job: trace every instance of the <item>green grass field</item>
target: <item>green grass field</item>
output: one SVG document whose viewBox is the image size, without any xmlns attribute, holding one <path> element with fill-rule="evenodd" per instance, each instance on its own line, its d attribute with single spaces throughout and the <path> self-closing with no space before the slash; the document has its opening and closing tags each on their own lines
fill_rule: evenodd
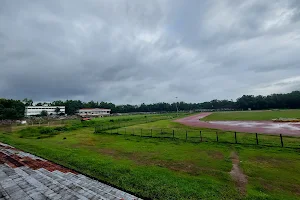
<svg viewBox="0 0 300 200">
<path fill-rule="evenodd" d="M 125 124 L 118 127 L 121 118 L 126 121 L 128 117 L 98 118 L 96 125 L 102 120 L 109 128 L 94 135 L 94 124 L 85 124 L 85 127 L 79 126 L 75 129 L 66 129 L 61 131 L 31 130 L 26 129 L 8 134 L 0 133 L 0 141 L 37 155 L 96 178 L 142 197 L 152 199 L 300 199 L 300 149 L 295 145 L 299 144 L 299 138 L 291 138 L 291 144 L 295 144 L 294 148 L 269 147 L 262 145 L 243 144 L 243 140 L 249 142 L 256 142 L 252 137 L 246 138 L 238 135 L 241 144 L 230 144 L 224 140 L 233 140 L 232 132 L 227 132 L 220 136 L 220 143 L 210 142 L 215 139 L 215 130 L 202 129 L 206 142 L 200 143 L 197 137 L 200 129 L 187 127 L 174 122 L 168 116 L 159 115 L 165 119 L 159 120 L 158 116 L 152 116 L 154 121 L 145 121 L 143 115 L 130 120 L 135 125 Z M 239 156 L 241 167 L 248 180 L 245 193 L 239 192 L 238 187 L 230 175 L 232 164 L 230 156 L 232 152 L 236 152 Z M 150 132 L 142 132 L 155 128 L 157 132 L 153 131 L 158 137 L 155 138 L 132 136 L 130 130 L 135 130 L 135 134 L 139 136 L 141 129 L 143 136 L 147 136 Z M 168 139 L 159 137 L 163 135 L 171 136 L 173 128 L 176 131 L 174 135 L 180 139 Z M 185 141 L 185 129 L 191 138 Z M 264 138 L 267 142 L 272 143 L 275 138 Z M 279 144 L 277 136 L 274 144 Z M 46 134 L 50 137 L 39 137 Z M 118 132 L 123 135 L 112 134 Z"/>
<path fill-rule="evenodd" d="M 255 111 L 229 112 L 217 112 L 210 115 L 200 120 L 205 121 L 223 121 L 230 120 L 228 121 L 241 120 L 253 120 L 257 121 L 262 120 L 271 120 L 277 118 L 300 118 L 300 110 L 280 110 L 276 111 Z"/>
</svg>

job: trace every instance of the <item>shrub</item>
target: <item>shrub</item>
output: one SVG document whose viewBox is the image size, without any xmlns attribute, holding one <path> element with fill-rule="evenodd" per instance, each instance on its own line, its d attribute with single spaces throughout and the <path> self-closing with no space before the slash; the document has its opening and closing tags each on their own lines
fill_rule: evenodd
<svg viewBox="0 0 300 200">
<path fill-rule="evenodd" d="M 55 127 L 54 130 L 57 131 L 68 131 L 68 128 L 66 127 Z"/>
<path fill-rule="evenodd" d="M 55 130 L 51 128 L 47 127 L 42 127 L 44 128 L 41 128 L 39 132 L 41 133 L 39 134 L 50 134 L 55 132 Z"/>
<path fill-rule="evenodd" d="M 38 136 L 39 134 L 39 129 L 37 128 L 30 127 L 28 128 L 23 129 L 19 131 L 18 131 L 20 135 L 20 138 L 25 138 Z"/>
</svg>

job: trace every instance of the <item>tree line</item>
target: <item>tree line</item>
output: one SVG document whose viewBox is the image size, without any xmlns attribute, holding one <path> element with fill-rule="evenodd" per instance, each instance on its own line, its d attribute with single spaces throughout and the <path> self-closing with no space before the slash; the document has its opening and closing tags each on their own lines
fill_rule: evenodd
<svg viewBox="0 0 300 200">
<path fill-rule="evenodd" d="M 79 100 L 68 100 L 64 101 L 60 100 L 54 101 L 49 104 L 52 106 L 66 106 L 66 114 L 71 115 L 75 114 L 78 109 L 85 108 L 102 108 L 111 109 L 113 114 L 114 113 L 148 112 L 173 112 L 178 110 L 182 111 L 199 110 L 203 109 L 216 110 L 224 109 L 225 110 L 248 110 L 250 107 L 252 110 L 269 109 L 293 109 L 300 108 L 300 91 L 295 91 L 285 94 L 273 94 L 265 96 L 260 95 L 256 96 L 252 95 L 244 95 L 235 101 L 231 100 L 218 100 L 216 99 L 208 102 L 196 103 L 189 103 L 181 102 L 167 103 L 163 102 L 150 104 L 132 105 L 127 104 L 125 105 L 118 105 L 108 102 L 97 102 L 93 101 L 87 102 L 83 102 Z M 33 105 L 33 101 L 31 99 L 17 100 L 0 98 L 0 120 L 7 119 L 19 119 L 24 117 L 25 106 L 29 106 Z M 41 102 L 35 105 L 43 105 Z"/>
</svg>

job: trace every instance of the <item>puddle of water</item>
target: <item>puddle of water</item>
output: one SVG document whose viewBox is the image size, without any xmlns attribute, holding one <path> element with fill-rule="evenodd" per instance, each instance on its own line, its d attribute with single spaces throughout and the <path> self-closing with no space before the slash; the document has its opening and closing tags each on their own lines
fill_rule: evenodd
<svg viewBox="0 0 300 200">
<path fill-rule="evenodd" d="M 215 124 L 226 125 L 231 126 L 235 126 L 249 128 L 257 127 L 258 128 L 275 129 L 282 129 L 297 130 L 295 131 L 300 130 L 300 123 L 298 122 L 281 123 L 277 122 L 264 122 L 246 121 L 211 121 L 208 123 Z"/>
<path fill-rule="evenodd" d="M 300 130 L 300 127 L 294 125 L 298 125 L 294 123 L 293 124 L 287 123 L 275 123 L 273 124 L 267 124 L 266 128 L 277 129 L 285 129 L 296 130 Z"/>
</svg>

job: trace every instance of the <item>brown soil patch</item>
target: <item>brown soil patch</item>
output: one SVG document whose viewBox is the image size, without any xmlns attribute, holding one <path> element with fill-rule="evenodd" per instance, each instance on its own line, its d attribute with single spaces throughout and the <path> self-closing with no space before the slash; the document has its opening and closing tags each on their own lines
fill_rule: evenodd
<svg viewBox="0 0 300 200">
<path fill-rule="evenodd" d="M 300 194 L 300 185 L 287 183 L 285 182 L 277 183 L 267 180 L 260 178 L 260 183 L 265 190 L 272 191 L 277 191 L 277 192 L 281 190 L 287 191 L 291 191 L 290 192 L 297 195 L 298 197 Z"/>
<path fill-rule="evenodd" d="M 238 189 L 241 194 L 245 195 L 246 193 L 247 178 L 245 174 L 244 175 L 239 165 L 240 161 L 238 156 L 236 152 L 232 152 L 230 156 L 232 161 L 232 165 L 233 165 L 232 169 L 230 173 L 231 176 L 235 182 L 236 185 Z"/>
<path fill-rule="evenodd" d="M 258 163 L 261 163 L 262 164 L 276 166 L 281 165 L 287 163 L 294 163 L 294 161 L 290 159 L 282 158 L 276 158 L 261 156 L 257 156 L 252 160 Z"/>
<path fill-rule="evenodd" d="M 79 145 L 82 146 L 95 146 L 96 145 L 95 140 L 96 139 L 92 139 L 88 138 L 89 139 L 84 139 L 80 141 Z"/>
<path fill-rule="evenodd" d="M 118 153 L 116 150 L 110 149 L 99 149 L 99 152 L 103 154 L 108 155 L 115 157 L 119 154 Z"/>
<path fill-rule="evenodd" d="M 110 149 L 99 149 L 99 153 L 110 156 L 116 159 L 128 159 L 139 165 L 150 166 L 155 166 L 167 168 L 174 171 L 184 172 L 193 175 L 198 175 L 202 173 L 213 175 L 217 174 L 215 173 L 220 173 L 221 171 L 209 168 L 206 168 L 200 167 L 194 162 L 189 160 L 181 161 L 169 161 L 157 159 L 157 153 L 147 153 L 147 154 L 135 152 L 124 152 L 116 150 Z"/>
<path fill-rule="evenodd" d="M 207 151 L 208 156 L 209 156 L 215 159 L 222 160 L 224 159 L 224 155 L 220 152 L 216 151 Z"/>
</svg>

